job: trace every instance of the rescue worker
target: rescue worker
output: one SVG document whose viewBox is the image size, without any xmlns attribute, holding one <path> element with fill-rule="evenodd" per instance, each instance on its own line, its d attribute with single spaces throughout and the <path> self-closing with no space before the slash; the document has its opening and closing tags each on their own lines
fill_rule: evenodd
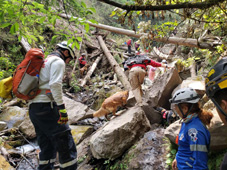
<svg viewBox="0 0 227 170">
<path fill-rule="evenodd" d="M 205 80 L 206 86 L 206 92 L 207 96 L 211 99 L 215 106 L 219 116 L 225 125 L 226 127 L 227 125 L 227 80 L 227 76 L 226 78 L 227 72 L 227 57 L 225 57 L 220 60 L 212 67 L 207 76 Z M 220 170 L 226 170 L 227 168 L 227 152 L 224 157 L 221 165 Z"/>
<path fill-rule="evenodd" d="M 84 53 L 82 53 L 80 59 L 79 57 L 79 62 L 80 68 L 83 68 L 86 64 L 87 62 L 85 58 L 86 54 Z"/>
<path fill-rule="evenodd" d="M 135 51 L 140 51 L 140 41 L 139 40 L 135 42 Z"/>
<path fill-rule="evenodd" d="M 177 90 L 174 94 L 172 99 L 170 99 L 171 106 L 171 110 L 177 113 L 183 120 L 181 128 L 178 136 L 175 142 L 179 145 L 175 160 L 173 161 L 172 166 L 173 170 L 183 170 L 181 169 L 188 170 L 208 170 L 207 161 L 208 163 L 208 152 L 210 141 L 210 134 L 205 125 L 209 125 L 211 120 L 213 116 L 211 112 L 203 110 L 199 107 L 199 103 L 200 97 L 194 89 L 190 88 L 184 88 Z"/>
<path fill-rule="evenodd" d="M 67 125 L 68 117 L 63 100 L 62 81 L 65 69 L 65 64 L 69 63 L 74 57 L 75 59 L 75 54 L 71 47 L 71 44 L 67 46 L 67 41 L 64 41 L 56 45 L 56 50 L 49 55 L 48 55 L 42 68 L 41 68 L 39 80 L 39 87 L 42 92 L 29 102 L 29 115 L 32 122 L 35 128 L 38 144 L 40 148 L 39 159 L 39 165 L 38 169 L 41 170 L 54 169 L 54 165 L 56 157 L 56 153 L 59 152 L 59 161 L 61 170 L 73 170 L 77 169 L 77 152 L 75 144 L 68 123 Z"/>
<path fill-rule="evenodd" d="M 130 38 L 127 42 L 128 49 L 128 53 L 131 54 L 131 52 L 132 40 Z"/>
<path fill-rule="evenodd" d="M 142 97 L 143 93 L 142 91 L 142 87 L 141 85 L 143 84 L 145 76 L 146 76 L 146 68 L 149 64 L 150 65 L 154 67 L 158 67 L 171 68 L 166 64 L 164 64 L 156 62 L 150 59 L 148 60 L 144 60 L 143 62 L 139 62 L 135 61 L 135 63 L 130 66 L 128 65 L 129 70 L 130 68 L 129 75 L 129 81 L 131 85 L 133 93 L 135 97 L 138 104 L 141 105 L 142 103 Z M 136 55 L 139 56 L 135 59 L 136 61 L 138 57 L 138 60 L 141 61 L 143 57 L 142 55 Z"/>
<path fill-rule="evenodd" d="M 159 107 L 154 107 L 154 109 L 161 113 L 162 117 L 162 124 L 163 126 L 168 125 L 169 125 L 174 122 L 178 119 L 178 116 L 171 110 L 166 110 L 165 108 Z"/>
</svg>

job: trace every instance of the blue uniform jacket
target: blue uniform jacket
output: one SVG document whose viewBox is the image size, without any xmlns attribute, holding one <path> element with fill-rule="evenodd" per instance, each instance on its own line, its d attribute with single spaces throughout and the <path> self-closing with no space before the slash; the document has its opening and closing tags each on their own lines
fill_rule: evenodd
<svg viewBox="0 0 227 170">
<path fill-rule="evenodd" d="M 183 122 L 182 125 L 178 138 L 178 145 L 179 143 L 178 151 L 176 157 L 178 170 L 183 170 L 181 169 L 188 170 L 208 170 L 207 161 L 208 163 L 208 150 L 210 142 L 210 134 L 208 130 L 198 117 L 197 115 L 187 122 Z"/>
</svg>

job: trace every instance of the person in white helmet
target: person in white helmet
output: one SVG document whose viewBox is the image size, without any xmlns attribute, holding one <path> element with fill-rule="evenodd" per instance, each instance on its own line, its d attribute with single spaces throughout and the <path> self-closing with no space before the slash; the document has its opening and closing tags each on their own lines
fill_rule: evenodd
<svg viewBox="0 0 227 170">
<path fill-rule="evenodd" d="M 70 44 L 68 44 L 66 40 L 56 45 L 56 50 L 49 55 L 48 55 L 40 72 L 39 90 L 40 88 L 42 92 L 29 102 L 29 115 L 32 122 L 35 128 L 38 144 L 40 148 L 41 152 L 39 154 L 39 165 L 38 169 L 41 170 L 54 169 L 54 165 L 56 158 L 56 153 L 59 152 L 59 161 L 61 170 L 73 170 L 77 169 L 77 152 L 75 143 L 72 136 L 71 131 L 68 124 L 67 125 L 68 117 L 63 100 L 62 83 L 65 68 L 65 63 L 69 63 L 73 59 L 75 58 L 75 54 Z"/>
<path fill-rule="evenodd" d="M 176 143 L 179 145 L 177 154 L 175 159 L 172 164 L 172 169 L 175 170 L 208 170 L 208 164 L 207 166 L 208 158 L 208 153 L 210 141 L 210 134 L 206 126 L 210 124 L 213 115 L 211 112 L 203 110 L 199 107 L 199 103 L 200 97 L 194 89 L 190 88 L 184 88 L 177 90 L 174 94 L 172 99 L 170 99 L 171 106 L 171 110 L 177 113 L 182 119 L 182 125 L 179 134 L 176 139 Z"/>
</svg>

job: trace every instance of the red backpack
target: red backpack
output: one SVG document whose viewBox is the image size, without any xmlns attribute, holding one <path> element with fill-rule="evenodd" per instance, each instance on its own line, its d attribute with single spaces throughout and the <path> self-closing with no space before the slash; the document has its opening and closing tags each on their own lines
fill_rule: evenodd
<svg viewBox="0 0 227 170">
<path fill-rule="evenodd" d="M 14 71 L 13 80 L 13 94 L 17 97 L 26 100 L 30 100 L 37 96 L 41 91 L 39 88 L 39 74 L 44 62 L 44 54 L 41 49 L 35 48 L 31 48 L 27 53 L 24 60 L 18 65 L 15 72 Z"/>
</svg>

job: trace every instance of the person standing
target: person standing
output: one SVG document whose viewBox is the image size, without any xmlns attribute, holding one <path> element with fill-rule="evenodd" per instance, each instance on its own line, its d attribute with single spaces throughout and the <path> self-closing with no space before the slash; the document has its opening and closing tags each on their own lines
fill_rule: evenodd
<svg viewBox="0 0 227 170">
<path fill-rule="evenodd" d="M 131 49 L 132 43 L 132 39 L 129 39 L 127 42 L 128 49 L 128 53 L 131 54 Z"/>
<path fill-rule="evenodd" d="M 40 72 L 39 83 L 39 88 L 42 92 L 35 97 L 35 98 L 29 101 L 29 115 L 32 122 L 35 128 L 38 144 L 40 148 L 39 159 L 39 165 L 38 170 L 45 170 L 54 169 L 54 165 L 56 158 L 56 153 L 59 152 L 59 161 L 61 170 L 73 170 L 77 169 L 77 153 L 76 146 L 73 139 L 69 125 L 67 124 L 68 120 L 68 117 L 63 100 L 62 84 L 62 80 L 64 75 L 65 68 L 65 64 L 69 63 L 74 57 L 75 59 L 75 54 L 70 45 L 67 44 L 67 41 L 64 41 L 56 45 L 56 50 L 49 55 L 47 57 Z"/>
<path fill-rule="evenodd" d="M 172 99 L 170 99 L 171 109 L 181 117 L 183 121 L 179 134 L 175 142 L 179 145 L 177 154 L 175 159 L 172 164 L 172 169 L 175 170 L 208 170 L 208 164 L 207 166 L 208 158 L 208 153 L 210 142 L 210 134 L 206 126 L 210 124 L 213 115 L 211 112 L 203 110 L 199 107 L 199 103 L 200 97 L 194 89 L 190 88 L 184 88 L 177 90 L 174 94 Z"/>
<path fill-rule="evenodd" d="M 215 106 L 219 116 L 226 127 L 227 125 L 227 81 L 226 77 L 227 73 L 227 57 L 224 57 L 215 64 L 211 69 L 207 75 L 206 80 L 205 78 L 206 95 L 211 99 Z M 221 170 L 226 170 L 227 168 L 227 152 L 224 156 L 220 169 Z"/>
<path fill-rule="evenodd" d="M 164 64 L 156 62 L 148 58 L 145 58 L 144 55 L 138 55 L 131 61 L 134 62 L 130 65 L 128 65 L 129 71 L 129 81 L 131 85 L 133 93 L 135 97 L 138 104 L 141 104 L 142 102 L 142 97 L 143 93 L 142 91 L 142 87 L 141 85 L 143 84 L 145 76 L 146 76 L 146 68 L 149 64 L 150 65 L 154 67 L 158 67 L 171 68 L 166 64 Z M 130 57 L 129 60 L 131 60 Z"/>
<path fill-rule="evenodd" d="M 86 54 L 84 53 L 82 53 L 80 59 L 79 57 L 79 62 L 80 68 L 83 68 L 86 64 L 87 62 L 85 58 Z"/>
</svg>

